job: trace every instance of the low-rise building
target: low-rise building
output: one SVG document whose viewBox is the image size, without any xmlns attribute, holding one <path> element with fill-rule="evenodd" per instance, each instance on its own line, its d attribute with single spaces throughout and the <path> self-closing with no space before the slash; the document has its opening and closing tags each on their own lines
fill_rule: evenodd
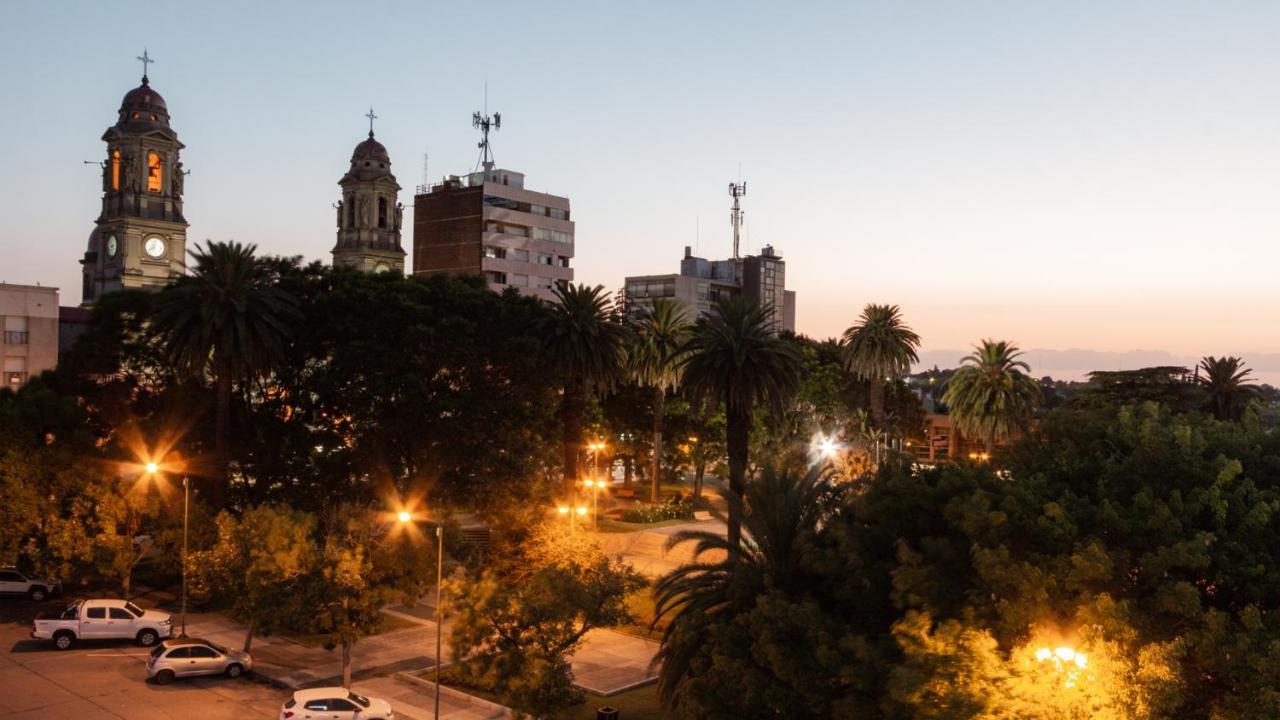
<svg viewBox="0 0 1280 720">
<path fill-rule="evenodd" d="M 492 289 L 500 292 L 511 286 L 524 293 L 551 301 L 554 287 L 563 287 L 573 280 L 574 230 L 568 198 L 525 189 L 523 173 L 498 168 L 461 177 L 451 176 L 438 185 L 418 188 L 414 206 L 413 274 L 450 273 L 483 273 Z"/>
<path fill-rule="evenodd" d="M 3 329 L 3 335 L 0 339 L 0 379 L 5 387 L 17 390 L 32 377 L 56 367 L 59 347 L 59 301 L 58 288 L 0 283 L 0 325 Z"/>
<path fill-rule="evenodd" d="M 796 292 L 785 289 L 785 262 L 772 246 L 765 246 L 759 254 L 724 260 L 709 260 L 694 256 L 690 247 L 686 246 L 678 274 L 628 276 L 625 280 L 625 299 L 628 315 L 651 305 L 655 298 L 672 298 L 684 305 L 691 319 L 710 312 L 715 303 L 724 298 L 742 296 L 752 298 L 763 306 L 773 309 L 773 329 L 795 332 Z"/>
</svg>

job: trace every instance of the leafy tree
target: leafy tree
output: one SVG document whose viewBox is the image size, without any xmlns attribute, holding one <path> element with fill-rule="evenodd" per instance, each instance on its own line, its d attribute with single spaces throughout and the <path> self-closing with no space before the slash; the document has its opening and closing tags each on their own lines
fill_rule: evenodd
<svg viewBox="0 0 1280 720">
<path fill-rule="evenodd" d="M 1204 375 L 1199 378 L 1209 395 L 1209 406 L 1215 418 L 1225 421 L 1240 421 L 1250 401 L 1258 396 L 1257 387 L 1247 378 L 1253 371 L 1245 366 L 1239 357 L 1216 358 L 1212 355 L 1201 359 L 1198 369 L 1203 371 Z"/>
<path fill-rule="evenodd" d="M 304 605 L 312 603 L 321 610 L 315 621 L 315 630 L 330 634 L 333 643 L 342 647 L 343 687 L 350 687 L 352 671 L 351 649 L 360 639 L 378 631 L 384 620 L 382 609 L 393 603 L 411 603 L 423 595 L 434 580 L 436 553 L 417 548 L 410 532 L 399 532 L 397 525 L 364 508 L 347 505 L 337 508 L 327 520 L 317 568 L 310 576 L 310 593 L 302 599 Z"/>
<path fill-rule="evenodd" d="M 868 304 L 855 324 L 848 328 L 843 336 L 845 366 L 857 377 L 869 383 L 871 412 L 876 425 L 886 429 L 885 402 L 885 383 L 905 376 L 913 363 L 918 362 L 917 350 L 921 338 L 904 322 L 898 305 Z"/>
<path fill-rule="evenodd" d="M 826 630 L 826 622 L 812 617 L 816 608 L 797 601 L 814 579 L 803 561 L 805 546 L 812 541 L 816 529 L 829 520 L 838 504 L 839 490 L 830 483 L 828 469 L 815 465 L 802 474 L 792 468 L 769 465 L 746 487 L 745 497 L 726 496 L 731 512 L 742 518 L 745 535 L 740 543 L 710 531 L 682 531 L 671 537 L 668 548 L 692 541 L 697 560 L 665 575 L 655 587 L 655 623 L 669 619 L 658 658 L 661 662 L 659 692 L 671 710 L 681 717 L 702 717 L 727 700 L 716 694 L 709 698 L 703 694 L 711 686 L 728 683 L 741 695 L 727 706 L 721 706 L 713 713 L 720 716 L 773 715 L 792 717 L 825 717 L 825 713 L 801 687 L 822 677 L 822 670 L 812 665 L 792 677 L 780 678 L 773 674 L 775 663 L 744 658 L 759 652 L 765 657 L 779 651 L 773 644 L 780 638 L 772 636 L 757 645 L 742 636 L 739 620 L 745 617 L 792 630 L 812 619 L 816 622 L 796 637 Z M 768 678 L 758 691 L 748 690 L 752 682 L 739 682 L 728 676 L 740 672 Z M 735 647 L 740 649 L 732 661 L 722 654 Z M 790 618 L 779 626 L 779 614 Z M 786 611 L 799 605 L 801 611 Z"/>
<path fill-rule="evenodd" d="M 198 580 L 194 585 L 206 588 L 226 604 L 237 619 L 247 626 L 243 650 L 249 652 L 255 634 L 268 634 L 285 627 L 298 626 L 306 617 L 307 608 L 297 602 L 308 576 L 315 569 L 318 551 L 315 541 L 316 521 L 313 515 L 283 506 L 258 506 L 247 510 L 238 518 L 224 511 L 216 517 L 217 535 L 215 544 L 208 550 L 193 554 L 190 561 L 192 572 Z"/>
<path fill-rule="evenodd" d="M 955 426 L 962 432 L 982 438 L 988 453 L 993 452 L 997 440 L 1011 437 L 1014 432 L 1028 424 L 1041 397 L 1038 385 L 1026 374 L 1030 367 L 1025 362 L 1017 359 L 1021 354 L 1017 347 L 1005 341 L 984 340 L 967 356 L 948 382 L 944 398 Z"/>
<path fill-rule="evenodd" d="M 165 503 L 159 492 L 150 487 L 150 480 L 145 477 L 115 477 L 96 474 L 85 479 L 83 489 L 72 498 L 69 514 L 52 522 L 49 553 L 65 563 L 84 558 L 90 559 L 95 570 L 103 576 L 118 581 L 124 598 L 130 597 L 133 573 L 153 546 L 166 517 L 172 522 L 173 507 Z"/>
<path fill-rule="evenodd" d="M 641 311 L 635 325 L 634 342 L 629 355 L 631 373 L 638 383 L 653 390 L 653 451 L 650 502 L 659 503 L 660 473 L 663 443 L 663 425 L 666 394 L 678 387 L 683 369 L 686 336 L 691 328 L 682 306 L 672 299 L 660 298 Z"/>
<path fill-rule="evenodd" d="M 555 711 L 581 700 L 568 672 L 568 658 L 591 629 L 633 622 L 625 597 L 645 585 L 641 577 L 623 563 L 606 557 L 584 532 L 571 539 L 562 528 L 543 528 L 521 556 L 485 570 L 449 592 L 456 617 L 451 636 L 452 652 L 469 681 L 496 693 L 504 704 L 534 717 L 550 717 Z"/>
<path fill-rule="evenodd" d="M 228 434 L 233 384 L 250 382 L 267 374 L 281 359 L 298 313 L 295 299 L 274 284 L 266 266 L 254 255 L 256 246 L 230 242 L 209 242 L 207 248 L 195 247 L 192 272 L 161 293 L 153 320 L 164 339 L 171 364 L 198 380 L 211 375 L 215 388 L 216 412 L 214 449 L 221 463 L 228 462 Z M 221 505 L 222 487 L 217 485 L 212 494 L 215 505 Z"/>
<path fill-rule="evenodd" d="M 730 491 L 741 499 L 745 490 L 745 480 L 754 410 L 759 405 L 780 415 L 799 384 L 800 357 L 794 347 L 771 333 L 771 311 L 747 299 L 731 298 L 717 303 L 711 314 L 699 318 L 685 349 L 686 355 L 684 381 L 696 399 L 707 399 L 725 410 Z M 739 541 L 741 521 L 734 506 L 730 506 L 728 525 L 729 540 L 735 544 Z"/>
<path fill-rule="evenodd" d="M 564 379 L 561 411 L 563 426 L 563 493 L 571 496 L 578 480 L 578 463 L 583 437 L 583 421 L 588 393 L 604 393 L 624 378 L 624 353 L 627 337 L 626 329 L 612 316 L 610 298 L 602 286 L 569 285 L 554 290 L 556 302 L 552 304 L 552 313 L 542 324 L 541 331 L 547 352 Z"/>
<path fill-rule="evenodd" d="M 1115 407 L 1154 402 L 1181 412 L 1188 412 L 1199 409 L 1204 402 L 1204 390 L 1195 383 L 1191 372 L 1186 367 L 1170 366 L 1159 366 L 1126 371 L 1095 371 L 1088 374 L 1090 380 L 1089 385 L 1079 397 L 1080 402 Z"/>
</svg>

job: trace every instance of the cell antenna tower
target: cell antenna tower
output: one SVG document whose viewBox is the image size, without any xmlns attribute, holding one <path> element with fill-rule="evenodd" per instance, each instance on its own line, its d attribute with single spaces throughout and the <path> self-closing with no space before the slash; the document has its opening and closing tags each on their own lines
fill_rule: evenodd
<svg viewBox="0 0 1280 720">
<path fill-rule="evenodd" d="M 473 127 L 481 130 L 482 138 L 478 145 L 481 151 L 480 156 L 480 161 L 487 179 L 494 166 L 489 137 L 490 130 L 499 130 L 501 125 L 501 115 L 496 111 L 491 117 L 487 111 L 487 83 L 486 81 L 485 98 L 485 107 L 484 112 L 473 112 Z"/>
<path fill-rule="evenodd" d="M 739 199 L 746 195 L 746 182 L 729 184 L 729 193 L 733 200 L 733 204 L 731 212 L 731 222 L 733 230 L 733 259 L 739 259 L 740 234 L 743 212 L 741 209 Z"/>
</svg>

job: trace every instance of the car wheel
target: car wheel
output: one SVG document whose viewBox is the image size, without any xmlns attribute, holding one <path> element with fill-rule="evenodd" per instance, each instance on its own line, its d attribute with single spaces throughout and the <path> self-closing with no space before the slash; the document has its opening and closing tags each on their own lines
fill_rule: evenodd
<svg viewBox="0 0 1280 720">
<path fill-rule="evenodd" d="M 231 678 L 236 678 L 241 676 L 244 673 L 243 666 L 237 663 L 231 663 L 225 670 L 226 675 Z"/>
<path fill-rule="evenodd" d="M 47 592 L 45 588 L 41 587 L 34 587 L 29 590 L 29 596 L 32 601 L 37 602 L 43 602 L 47 596 Z"/>
<path fill-rule="evenodd" d="M 138 644 L 144 647 L 149 647 L 155 644 L 158 640 L 158 634 L 153 630 L 141 630 L 136 637 Z"/>
<path fill-rule="evenodd" d="M 165 669 L 159 672 L 154 676 L 154 680 L 157 684 L 164 685 L 169 684 L 175 677 L 174 671 Z"/>
<path fill-rule="evenodd" d="M 68 650 L 74 645 L 74 636 L 72 633 L 63 631 L 56 634 L 53 639 L 55 647 L 59 650 Z"/>
</svg>

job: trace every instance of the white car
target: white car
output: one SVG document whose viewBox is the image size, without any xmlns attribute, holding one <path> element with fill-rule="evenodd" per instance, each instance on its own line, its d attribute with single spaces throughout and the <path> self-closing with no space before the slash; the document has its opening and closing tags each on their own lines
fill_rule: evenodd
<svg viewBox="0 0 1280 720">
<path fill-rule="evenodd" d="M 36 602 L 43 602 L 49 595 L 61 593 L 62 587 L 60 580 L 29 577 L 11 568 L 2 568 L 0 572 L 0 594 L 11 595 L 24 595 Z"/>
<path fill-rule="evenodd" d="M 76 601 L 56 617 L 38 617 L 34 620 L 31 636 L 37 639 L 52 639 L 57 650 L 66 650 L 79 640 L 129 639 L 145 647 L 153 646 L 162 639 L 172 636 L 173 629 L 171 615 L 153 610 L 143 610 L 131 602 L 117 599 L 91 599 Z"/>
<path fill-rule="evenodd" d="M 279 716 L 280 720 L 393 720 L 395 716 L 389 703 L 381 699 L 365 697 L 339 686 L 297 690 L 290 699 L 285 702 Z"/>
</svg>

